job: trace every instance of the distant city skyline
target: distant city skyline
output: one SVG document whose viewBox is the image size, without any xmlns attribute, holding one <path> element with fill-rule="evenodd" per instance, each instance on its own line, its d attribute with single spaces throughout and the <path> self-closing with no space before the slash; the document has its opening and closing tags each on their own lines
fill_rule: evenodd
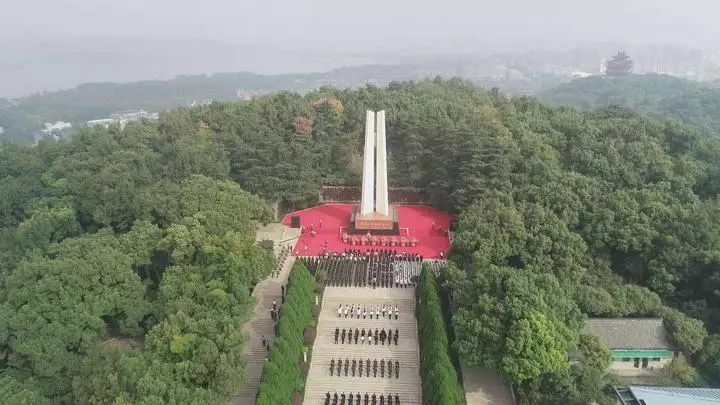
<svg viewBox="0 0 720 405">
<path fill-rule="evenodd" d="M 0 27 L 0 97 L 20 97 L 39 91 L 71 88 L 81 83 L 103 81 L 127 82 L 148 79 L 168 79 L 181 74 L 247 71 L 262 73 L 294 73 L 329 70 L 340 66 L 378 63 L 395 64 L 412 55 L 477 54 L 571 48 L 583 43 L 676 44 L 702 50 L 720 48 L 720 25 L 713 20 L 720 12 L 720 3 L 712 0 L 687 0 L 681 3 L 644 0 L 605 0 L 601 2 L 506 0 L 502 2 L 452 0 L 440 3 L 421 0 L 367 1 L 360 3 L 348 3 L 325 0 L 271 1 L 245 0 L 210 0 L 201 4 L 184 0 L 125 0 L 121 2 L 106 0 L 27 0 L 8 4 L 4 15 L 18 17 L 5 19 Z"/>
</svg>

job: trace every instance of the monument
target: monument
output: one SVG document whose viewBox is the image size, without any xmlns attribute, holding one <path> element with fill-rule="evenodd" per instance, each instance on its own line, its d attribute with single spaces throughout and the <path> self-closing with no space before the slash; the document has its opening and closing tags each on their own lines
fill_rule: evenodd
<svg viewBox="0 0 720 405">
<path fill-rule="evenodd" d="M 351 220 L 350 233 L 393 234 L 399 233 L 397 208 L 390 206 L 387 179 L 387 165 L 385 115 L 384 111 L 375 112 L 367 110 L 366 117 L 364 154 L 363 161 L 363 171 L 361 201 L 360 206 L 354 208 Z"/>
</svg>

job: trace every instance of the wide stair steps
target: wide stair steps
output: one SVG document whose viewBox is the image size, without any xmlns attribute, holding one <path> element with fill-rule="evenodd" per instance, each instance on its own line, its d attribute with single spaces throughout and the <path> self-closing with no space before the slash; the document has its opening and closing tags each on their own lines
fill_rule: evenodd
<svg viewBox="0 0 720 405">
<path fill-rule="evenodd" d="M 270 312 L 274 298 L 279 309 L 281 302 L 281 285 L 287 285 L 287 280 L 295 258 L 290 256 L 285 261 L 278 277 L 271 277 L 258 283 L 253 291 L 252 296 L 256 301 L 252 317 L 242 328 L 248 339 L 244 347 L 243 356 L 245 363 L 245 370 L 247 377 L 246 383 L 241 390 L 230 402 L 234 405 L 255 405 L 255 398 L 260 384 L 260 380 L 265 363 L 265 357 L 269 354 L 262 344 L 263 334 L 269 342 L 273 343 L 275 322 L 271 320 Z"/>
<path fill-rule="evenodd" d="M 316 340 L 313 347 L 313 353 L 305 391 L 304 404 L 310 405 L 323 404 L 327 392 L 334 393 L 367 393 L 399 395 L 401 404 L 421 404 L 421 384 L 419 372 L 419 356 L 415 310 L 414 288 L 375 288 L 327 287 L 324 293 L 323 303 L 318 323 Z M 335 327 L 350 329 L 386 329 L 398 330 L 399 334 L 398 345 L 385 343 L 371 344 L 350 344 L 334 343 Z M 388 377 L 388 367 L 385 368 L 385 376 L 380 378 L 380 364 L 377 368 L 377 377 L 367 377 L 364 370 L 362 377 L 352 375 L 350 366 L 347 377 L 342 370 L 341 376 L 330 376 L 329 361 L 338 359 L 363 360 L 393 360 L 393 375 Z M 359 319 L 337 315 L 337 309 L 340 304 L 371 305 L 398 305 L 399 311 L 398 321 L 380 315 L 379 319 Z M 400 363 L 399 379 L 395 377 L 394 365 L 396 360 Z"/>
</svg>

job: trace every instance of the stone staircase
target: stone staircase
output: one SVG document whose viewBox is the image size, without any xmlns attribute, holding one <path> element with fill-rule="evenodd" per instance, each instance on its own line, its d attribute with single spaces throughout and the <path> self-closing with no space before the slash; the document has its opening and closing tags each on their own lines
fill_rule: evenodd
<svg viewBox="0 0 720 405">
<path fill-rule="evenodd" d="M 271 320 L 270 312 L 274 298 L 279 308 L 281 304 L 281 285 L 287 286 L 287 280 L 291 269 L 295 261 L 295 257 L 291 256 L 284 261 L 278 277 L 271 277 L 257 284 L 251 296 L 257 301 L 251 319 L 243 325 L 243 331 L 248 338 L 243 352 L 247 381 L 240 392 L 232 399 L 231 404 L 236 405 L 254 405 L 255 397 L 258 390 L 263 369 L 268 351 L 262 346 L 262 336 L 264 335 L 268 341 L 272 343 L 274 339 L 274 330 L 275 322 Z"/>
<path fill-rule="evenodd" d="M 419 350 L 417 336 L 417 326 L 414 313 L 415 307 L 414 288 L 376 288 L 326 287 L 324 294 L 322 309 L 319 318 L 316 340 L 313 347 L 313 353 L 305 391 L 304 404 L 309 405 L 323 404 L 327 392 L 333 394 L 337 392 L 369 394 L 399 394 L 401 404 L 421 404 L 421 382 L 419 372 Z M 339 358 L 353 360 L 370 359 L 371 363 L 374 359 L 398 360 L 400 364 L 399 378 L 395 378 L 395 370 L 390 378 L 386 367 L 384 377 L 380 377 L 380 368 L 379 364 L 377 377 L 358 376 L 352 377 L 351 373 L 331 376 L 329 368 L 330 360 Z M 334 344 L 334 333 L 336 327 L 342 328 L 379 329 L 397 328 L 399 332 L 398 345 L 366 344 Z M 385 318 L 375 319 L 338 318 L 337 309 L 340 304 L 356 305 L 385 304 L 399 305 L 399 320 Z"/>
</svg>

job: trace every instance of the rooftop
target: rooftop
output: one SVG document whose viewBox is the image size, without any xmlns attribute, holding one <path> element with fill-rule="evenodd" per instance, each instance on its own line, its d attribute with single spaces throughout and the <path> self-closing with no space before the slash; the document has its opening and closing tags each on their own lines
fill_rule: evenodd
<svg viewBox="0 0 720 405">
<path fill-rule="evenodd" d="M 664 387 L 634 386 L 615 390 L 623 405 L 635 405 L 639 404 L 652 405 L 701 405 L 720 404 L 720 389 L 698 388 Z"/>
<path fill-rule="evenodd" d="M 661 318 L 590 318 L 585 327 L 585 332 L 596 335 L 611 349 L 640 349 L 644 350 L 661 349 L 672 350 L 673 348 L 667 338 L 665 329 Z"/>
</svg>

